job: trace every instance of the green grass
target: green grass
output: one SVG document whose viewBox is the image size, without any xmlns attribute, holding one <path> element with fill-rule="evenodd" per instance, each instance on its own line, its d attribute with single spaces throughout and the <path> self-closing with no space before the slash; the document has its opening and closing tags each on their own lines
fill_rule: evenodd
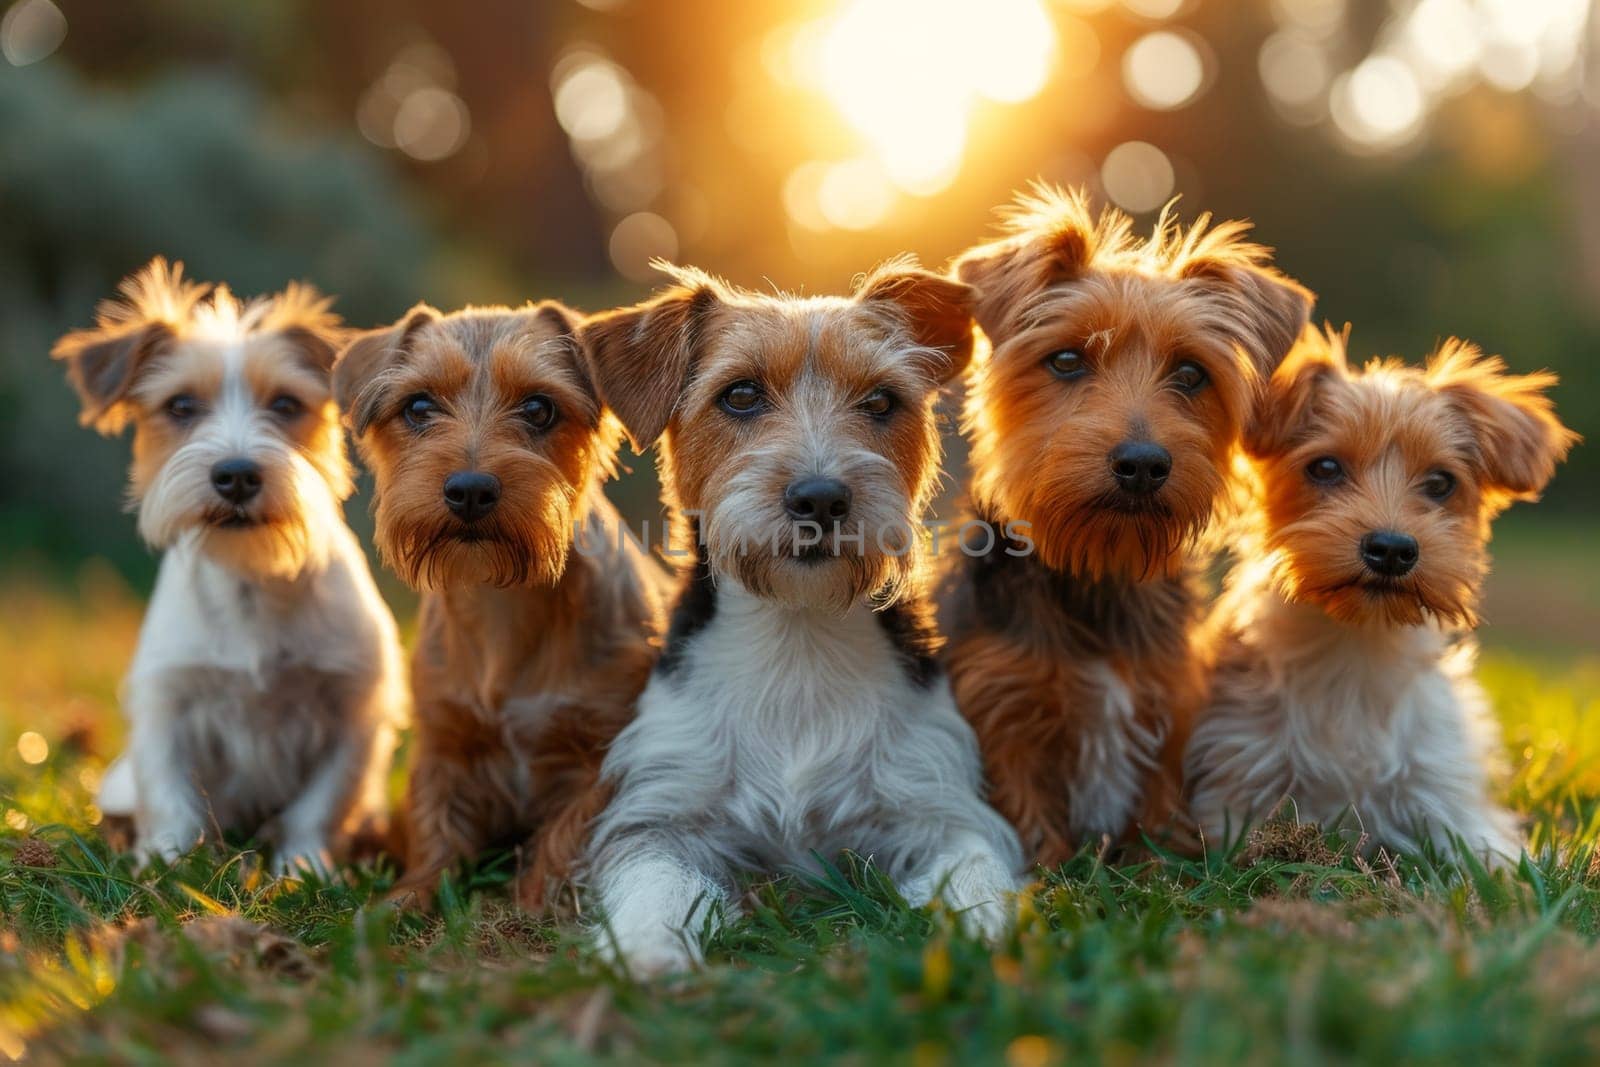
<svg viewBox="0 0 1600 1067">
<path fill-rule="evenodd" d="M 1489 655 L 1485 665 L 1514 769 L 1507 797 L 1529 820 L 1534 858 L 1501 877 L 1426 856 L 1362 863 L 1312 834 L 1276 828 L 1233 856 L 1109 866 L 1089 853 L 1045 877 L 1019 909 L 1018 933 L 996 953 L 959 934 L 945 914 L 908 909 L 869 867 L 851 861 L 821 880 L 754 883 L 746 895 L 748 916 L 717 935 L 704 973 L 639 985 L 599 964 L 572 925 L 530 919 L 508 903 L 509 858 L 490 859 L 443 895 L 437 917 L 398 912 L 379 902 L 390 876 L 384 869 L 347 869 L 330 881 L 272 881 L 251 852 L 200 852 L 171 868 L 137 874 L 101 841 L 90 799 L 101 766 L 120 741 L 114 689 L 135 637 L 139 603 L 114 579 L 91 568 L 70 596 L 12 583 L 0 625 L 0 1051 L 37 1061 L 198 1062 L 580 1062 L 603 1057 L 716 1063 L 748 1060 L 1037 1064 L 1077 1062 L 1600 1062 L 1600 661 Z"/>
</svg>

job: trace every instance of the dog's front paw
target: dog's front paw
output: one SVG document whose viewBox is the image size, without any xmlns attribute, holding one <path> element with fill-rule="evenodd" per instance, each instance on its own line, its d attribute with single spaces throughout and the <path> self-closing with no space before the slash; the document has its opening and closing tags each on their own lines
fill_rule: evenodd
<svg viewBox="0 0 1600 1067">
<path fill-rule="evenodd" d="M 663 923 L 652 929 L 639 929 L 622 932 L 602 929 L 598 932 L 599 950 L 608 961 L 624 968 L 634 979 L 649 979 L 693 971 L 702 961 L 703 956 L 694 938 Z"/>
<path fill-rule="evenodd" d="M 324 878 L 331 872 L 333 865 L 330 851 L 326 845 L 318 841 L 306 840 L 288 840 L 274 850 L 270 868 L 274 875 L 280 877 L 296 877 L 310 872 Z"/>
<path fill-rule="evenodd" d="M 928 875 L 909 880 L 902 889 L 902 894 L 913 906 L 921 906 L 937 895 L 955 916 L 965 931 L 991 944 L 1004 937 L 1010 925 L 1014 899 L 1019 887 L 1016 880 L 999 861 L 985 857 L 971 857 L 941 870 L 935 875 Z"/>
<path fill-rule="evenodd" d="M 158 863 L 169 867 L 174 865 L 198 844 L 198 839 L 186 839 L 183 835 L 169 832 L 159 832 L 148 835 L 140 840 L 135 851 L 135 868 L 142 873 L 147 872 Z"/>
</svg>

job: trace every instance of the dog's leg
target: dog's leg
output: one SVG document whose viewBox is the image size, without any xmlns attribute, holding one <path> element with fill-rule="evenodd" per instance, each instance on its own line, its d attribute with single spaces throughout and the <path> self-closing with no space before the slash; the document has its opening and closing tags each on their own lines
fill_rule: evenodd
<svg viewBox="0 0 1600 1067">
<path fill-rule="evenodd" d="M 321 760 L 296 798 L 283 812 L 280 818 L 273 866 L 278 873 L 285 874 L 303 868 L 325 873 L 332 868 L 331 840 L 339 831 L 362 783 L 362 778 L 371 756 L 374 738 L 370 730 L 349 731 Z"/>
<path fill-rule="evenodd" d="M 148 693 L 141 697 L 129 697 L 130 736 L 128 754 L 132 764 L 138 803 L 135 818 L 138 851 L 171 863 L 202 841 L 206 824 L 206 807 L 192 767 L 186 759 L 165 694 Z"/>
<path fill-rule="evenodd" d="M 637 978 L 687 970 L 702 961 L 699 931 L 708 922 L 719 923 L 721 908 L 729 904 L 726 888 L 663 840 L 641 835 L 608 843 L 598 870 L 597 882 L 604 924 L 598 933 L 601 952 L 625 965 Z"/>
<path fill-rule="evenodd" d="M 428 906 L 444 872 L 462 860 L 477 856 L 490 842 L 494 829 L 492 816 L 480 807 L 466 807 L 464 801 L 481 796 L 483 789 L 469 765 L 441 758 L 423 746 L 411 771 L 406 800 L 406 860 L 404 872 L 389 894 L 391 900 Z"/>
<path fill-rule="evenodd" d="M 595 768 L 594 779 L 564 806 L 553 812 L 541 826 L 531 841 L 533 858 L 531 867 L 518 878 L 516 889 L 519 905 L 525 910 L 536 912 L 543 910 L 552 888 L 571 874 L 586 845 L 589 827 L 604 808 L 613 791 L 610 785 L 599 780 L 598 768 Z"/>
</svg>

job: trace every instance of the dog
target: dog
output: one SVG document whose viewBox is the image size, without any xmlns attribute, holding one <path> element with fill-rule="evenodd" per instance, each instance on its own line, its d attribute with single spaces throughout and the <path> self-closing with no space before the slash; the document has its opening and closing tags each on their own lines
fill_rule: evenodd
<svg viewBox="0 0 1600 1067">
<path fill-rule="evenodd" d="M 1208 843 L 1224 847 L 1285 804 L 1302 821 L 1356 829 L 1367 846 L 1415 853 L 1424 842 L 1448 853 L 1457 842 L 1490 863 L 1515 862 L 1523 846 L 1515 818 L 1489 795 L 1502 755 L 1498 728 L 1473 674 L 1476 603 L 1485 572 L 1491 520 L 1512 502 L 1536 497 L 1577 438 L 1558 421 L 1545 391 L 1556 383 L 1551 374 L 1516 375 L 1466 342 L 1447 340 L 1419 370 L 1396 361 L 1372 362 L 1358 374 L 1347 367 L 1344 335 L 1311 331 L 1273 379 L 1267 405 L 1245 439 L 1255 474 L 1258 532 L 1216 610 L 1219 650 L 1212 696 L 1185 757 L 1191 810 Z"/>
<path fill-rule="evenodd" d="M 110 815 L 133 813 L 138 850 L 170 862 L 206 838 L 229 833 L 257 835 L 273 843 L 277 870 L 328 866 L 357 829 L 380 832 L 386 809 L 385 778 L 408 700 L 396 627 L 341 507 L 353 489 L 328 373 L 342 333 L 328 301 L 307 286 L 291 285 L 279 294 L 244 303 L 223 286 L 196 284 L 159 257 L 123 283 L 120 298 L 100 306 L 95 327 L 63 336 L 54 348 L 82 402 L 81 422 L 109 436 L 134 426 L 130 497 L 143 539 L 165 553 L 122 695 L 129 726 L 128 751 L 106 773 L 99 804 Z"/>
<path fill-rule="evenodd" d="M 862 278 L 851 298 L 765 296 L 737 289 L 693 269 L 665 267 L 677 284 L 646 303 L 593 317 L 585 328 L 600 390 L 638 450 L 654 442 L 680 554 L 688 561 L 660 661 L 604 765 L 616 792 L 595 826 L 588 873 L 608 925 L 603 947 L 639 974 L 692 967 L 703 955 L 695 935 L 731 907 L 736 873 L 816 869 L 816 858 L 851 849 L 870 857 L 919 905 L 938 895 L 979 933 L 992 937 L 1004 929 L 1022 858 L 1013 831 L 982 799 L 976 739 L 957 711 L 935 656 L 937 640 L 923 589 L 923 550 L 915 527 L 931 497 L 941 452 L 932 409 L 940 387 L 957 375 L 972 353 L 971 291 L 965 286 L 897 260 Z"/>
<path fill-rule="evenodd" d="M 987 532 L 982 543 L 953 554 L 940 589 L 941 622 L 950 638 L 945 657 L 957 702 L 979 736 L 994 805 L 1017 827 L 1028 855 L 1054 867 L 1094 840 L 1127 843 L 1135 833 L 1181 832 L 1181 759 L 1189 718 L 1204 700 L 1203 652 L 1196 644 L 1205 596 L 1197 581 L 1203 535 L 1232 498 L 1238 437 L 1259 391 L 1308 319 L 1311 295 L 1267 264 L 1268 251 L 1243 239 L 1248 223 L 1199 221 L 1185 230 L 1164 213 L 1150 238 L 1135 238 L 1129 217 L 1110 209 L 1096 216 L 1084 194 L 1038 186 L 1011 209 L 1001 238 L 959 255 L 952 273 L 979 292 L 975 316 L 992 349 L 970 369 L 962 426 L 971 444 L 970 509 Z"/>
<path fill-rule="evenodd" d="M 541 910 L 572 871 L 590 822 L 606 799 L 598 769 L 606 748 L 628 719 L 654 659 L 667 577 L 629 536 L 600 486 L 614 465 L 620 429 L 598 400 L 575 313 L 553 301 L 520 308 L 472 308 L 446 315 L 420 304 L 394 325 L 357 336 L 338 357 L 333 382 L 361 456 L 375 478 L 376 541 L 385 562 L 423 597 L 412 673 L 416 722 L 405 812 L 405 871 L 394 893 L 426 904 L 444 871 L 500 843 L 524 849 L 516 892 L 524 908 Z"/>
</svg>

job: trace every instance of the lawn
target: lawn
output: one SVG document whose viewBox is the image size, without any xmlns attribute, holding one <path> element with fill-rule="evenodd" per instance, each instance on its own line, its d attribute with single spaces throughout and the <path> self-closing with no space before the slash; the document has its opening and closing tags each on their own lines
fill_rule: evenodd
<svg viewBox="0 0 1600 1067">
<path fill-rule="evenodd" d="M 443 896 L 438 917 L 399 913 L 380 902 L 389 872 L 349 869 L 330 881 L 271 881 L 250 852 L 198 853 L 171 869 L 137 874 L 101 842 L 91 801 L 98 774 L 120 739 L 114 689 L 137 632 L 139 601 L 117 578 L 91 566 L 65 591 L 22 580 L 7 584 L 0 631 L 0 1055 L 37 1061 L 215 1062 L 224 1048 L 229 1062 L 582 1062 L 601 1057 L 702 1062 L 747 1060 L 1047 1064 L 1079 1060 L 1187 1062 L 1600 1062 L 1600 662 L 1573 650 L 1591 646 L 1586 621 L 1551 642 L 1509 640 L 1485 660 L 1514 771 L 1508 799 L 1528 817 L 1534 854 L 1512 875 L 1493 876 L 1427 856 L 1354 860 L 1311 832 L 1272 828 L 1234 855 L 1111 866 L 1089 853 L 1039 878 L 1010 943 L 993 953 L 955 932 L 947 915 L 910 910 L 865 865 L 845 860 L 829 879 L 753 884 L 746 918 L 720 933 L 703 974 L 640 986 L 604 969 L 584 947 L 576 928 L 519 914 L 504 896 L 512 860 L 490 860 Z M 1528 568 L 1553 567 L 1550 551 L 1527 551 Z M 1505 588 L 1539 588 L 1531 569 Z"/>
</svg>

